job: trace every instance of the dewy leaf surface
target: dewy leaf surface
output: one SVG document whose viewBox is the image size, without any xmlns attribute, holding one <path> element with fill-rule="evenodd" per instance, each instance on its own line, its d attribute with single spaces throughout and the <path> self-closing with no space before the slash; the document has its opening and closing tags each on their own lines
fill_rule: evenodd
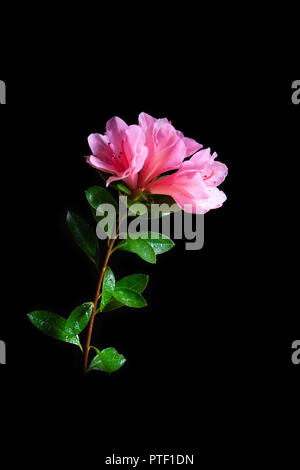
<svg viewBox="0 0 300 470">
<path fill-rule="evenodd" d="M 147 305 L 147 303 L 143 296 L 137 292 L 133 290 L 125 288 L 116 288 L 114 292 L 114 298 L 125 305 L 129 307 L 137 308 L 141 308 Z"/>
<path fill-rule="evenodd" d="M 174 243 L 170 238 L 165 235 L 160 233 L 150 232 L 141 232 L 141 238 L 148 242 L 150 244 L 154 251 L 156 255 L 162 254 L 168 251 L 172 248 L 173 248 L 175 244 Z"/>
<path fill-rule="evenodd" d="M 139 256 L 144 260 L 152 264 L 156 264 L 156 256 L 154 251 L 152 247 L 147 241 L 140 238 L 139 238 L 135 240 L 131 238 L 127 238 L 126 240 L 120 242 L 118 246 L 117 245 L 117 249 L 124 251 L 126 251 L 137 254 Z"/>
<path fill-rule="evenodd" d="M 103 280 L 103 285 L 101 301 L 100 311 L 104 311 L 103 310 L 108 303 L 112 297 L 114 292 L 115 286 L 115 277 L 113 273 L 113 272 L 109 266 L 107 266 Z"/>
<path fill-rule="evenodd" d="M 59 340 L 80 346 L 79 336 L 73 334 L 68 331 L 66 319 L 54 313 L 38 310 L 40 311 L 34 311 L 27 315 L 32 324 L 45 334 L 55 339 Z"/>
<path fill-rule="evenodd" d="M 100 351 L 96 348 L 93 348 L 96 350 L 97 354 L 91 362 L 89 366 L 88 371 L 94 370 L 98 370 L 110 373 L 114 372 L 118 370 L 125 364 L 126 360 L 123 355 L 118 353 L 116 349 L 110 347 Z"/>
<path fill-rule="evenodd" d="M 93 302 L 87 302 L 75 308 L 72 312 L 67 320 L 66 325 L 69 332 L 76 335 L 80 333 L 85 329 L 89 322 L 92 313 L 93 307 Z"/>
<path fill-rule="evenodd" d="M 149 276 L 142 274 L 133 274 L 135 275 L 130 275 L 123 278 L 116 283 L 116 288 L 127 288 L 139 293 L 143 292 L 147 286 L 149 278 Z"/>
<path fill-rule="evenodd" d="M 114 208 L 118 210 L 118 203 L 108 190 L 99 186 L 92 186 L 85 192 L 86 196 L 87 199 L 90 205 L 96 210 L 102 204 L 110 204 L 114 206 Z"/>
</svg>

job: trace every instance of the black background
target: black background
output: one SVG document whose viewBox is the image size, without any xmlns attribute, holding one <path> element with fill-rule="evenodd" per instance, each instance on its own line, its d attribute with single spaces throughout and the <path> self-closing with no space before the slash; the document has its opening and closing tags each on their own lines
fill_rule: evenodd
<svg viewBox="0 0 300 470">
<path fill-rule="evenodd" d="M 144 69 L 138 73 L 123 68 L 123 76 L 111 75 L 109 65 L 103 74 L 90 73 L 80 77 L 66 70 L 62 75 L 24 75 L 20 79 L 2 76 L 7 84 L 7 105 L 1 108 L 2 184 L 3 288 L 0 338 L 7 343 L 7 365 L 0 368 L 3 405 L 11 410 L 6 436 L 28 442 L 29 449 L 39 443 L 48 459 L 55 458 L 57 449 L 61 450 L 66 462 L 89 451 L 101 467 L 105 455 L 113 451 L 122 455 L 140 455 L 149 451 L 172 453 L 191 450 L 198 453 L 198 461 L 241 463 L 244 458 L 255 460 L 262 449 L 266 460 L 293 450 L 291 424 L 296 421 L 300 368 L 291 364 L 291 343 L 300 337 L 299 315 L 295 306 L 297 282 L 292 266 L 297 266 L 296 223 L 297 176 L 296 171 L 300 109 L 291 102 L 291 80 L 227 75 L 213 79 L 209 76 L 165 73 L 162 79 Z M 184 250 L 184 241 L 177 241 L 174 249 L 159 258 L 154 267 L 127 253 L 115 255 L 110 264 L 119 277 L 137 272 L 150 274 L 150 282 L 145 294 L 149 306 L 141 310 L 123 309 L 97 317 L 93 336 L 95 345 L 101 347 L 113 346 L 127 357 L 126 366 L 112 376 L 94 373 L 84 378 L 81 373 L 81 354 L 78 348 L 46 338 L 27 321 L 26 313 L 41 308 L 67 316 L 75 306 L 94 297 L 97 280 L 93 265 L 73 243 L 65 224 L 66 211 L 70 209 L 92 221 L 83 190 L 100 182 L 96 171 L 87 165 L 83 156 L 89 153 L 87 138 L 91 132 L 102 132 L 108 119 L 116 114 L 129 123 L 135 123 L 141 110 L 160 118 L 168 117 L 176 128 L 219 153 L 219 159 L 229 167 L 229 175 L 221 187 L 229 198 L 223 207 L 205 215 L 205 243 L 202 250 L 196 252 Z M 288 448 L 274 447 L 284 430 L 291 430 Z"/>
</svg>

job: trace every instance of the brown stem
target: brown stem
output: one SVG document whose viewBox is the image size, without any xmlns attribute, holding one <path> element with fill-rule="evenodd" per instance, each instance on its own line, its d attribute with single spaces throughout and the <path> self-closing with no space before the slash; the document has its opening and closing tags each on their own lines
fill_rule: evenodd
<svg viewBox="0 0 300 470">
<path fill-rule="evenodd" d="M 89 326 L 86 344 L 84 354 L 84 364 L 83 368 L 85 375 L 87 371 L 88 360 L 90 345 L 92 334 L 93 327 L 96 313 L 98 301 L 102 285 L 105 272 L 113 247 L 116 238 L 112 238 L 109 244 L 108 250 L 106 256 L 100 275 L 97 288 L 94 302 L 93 309 L 90 321 Z M 119 224 L 118 223 L 116 231 L 116 236 L 117 236 Z"/>
</svg>

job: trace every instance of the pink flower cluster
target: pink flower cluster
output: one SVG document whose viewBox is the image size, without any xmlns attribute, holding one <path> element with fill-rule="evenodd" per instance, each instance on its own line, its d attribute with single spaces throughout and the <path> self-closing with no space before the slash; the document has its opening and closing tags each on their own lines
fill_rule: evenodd
<svg viewBox="0 0 300 470">
<path fill-rule="evenodd" d="M 215 161 L 217 154 L 211 154 L 210 149 L 205 149 L 194 140 L 186 137 L 179 131 L 166 119 L 156 119 L 145 113 L 140 113 L 139 118 L 139 125 L 127 125 L 121 118 L 113 117 L 107 122 L 105 135 L 91 134 L 88 139 L 92 154 L 86 158 L 90 165 L 104 172 L 111 174 L 107 181 L 107 185 L 116 180 L 123 180 L 129 188 L 135 192 L 142 191 L 146 193 L 170 195 L 181 208 L 188 212 L 203 214 L 222 205 L 226 199 L 226 195 L 217 188 L 226 178 L 228 171 L 227 167 L 222 163 Z M 172 170 L 178 170 L 166 176 L 162 175 Z"/>
</svg>

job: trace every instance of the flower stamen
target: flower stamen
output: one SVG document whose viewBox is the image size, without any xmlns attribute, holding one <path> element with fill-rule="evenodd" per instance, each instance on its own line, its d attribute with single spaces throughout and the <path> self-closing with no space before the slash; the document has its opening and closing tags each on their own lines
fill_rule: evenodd
<svg viewBox="0 0 300 470">
<path fill-rule="evenodd" d="M 210 179 L 214 174 L 216 172 L 213 170 L 211 174 L 209 176 L 205 175 L 203 178 L 203 181 Z"/>
</svg>

